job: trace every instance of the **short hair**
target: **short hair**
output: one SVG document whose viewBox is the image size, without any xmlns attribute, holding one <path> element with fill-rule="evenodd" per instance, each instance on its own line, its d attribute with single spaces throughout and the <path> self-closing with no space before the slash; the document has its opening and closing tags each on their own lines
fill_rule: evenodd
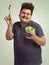
<svg viewBox="0 0 49 65">
<path fill-rule="evenodd" d="M 34 9 L 34 5 L 33 4 L 29 2 L 28 4 L 28 2 L 24 2 L 23 4 L 22 2 L 20 13 L 22 10 L 23 9 L 30 9 L 31 11 L 31 16 L 32 14 Z"/>
</svg>

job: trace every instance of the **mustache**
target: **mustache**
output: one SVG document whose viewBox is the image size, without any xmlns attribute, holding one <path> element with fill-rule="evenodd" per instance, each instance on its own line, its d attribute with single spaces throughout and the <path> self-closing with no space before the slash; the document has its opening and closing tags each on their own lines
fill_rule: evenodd
<svg viewBox="0 0 49 65">
<path fill-rule="evenodd" d="M 21 17 L 27 19 L 29 18 L 25 16 L 24 16 Z"/>
</svg>

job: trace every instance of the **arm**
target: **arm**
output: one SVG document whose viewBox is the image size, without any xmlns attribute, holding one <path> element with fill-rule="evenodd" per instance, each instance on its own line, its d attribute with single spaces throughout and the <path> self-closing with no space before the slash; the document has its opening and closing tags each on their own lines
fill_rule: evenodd
<svg viewBox="0 0 49 65">
<path fill-rule="evenodd" d="M 34 40 L 38 45 L 43 46 L 45 45 L 46 40 L 44 36 L 40 37 L 39 37 L 34 33 L 32 34 L 28 34 L 27 38 L 30 39 Z"/>
<path fill-rule="evenodd" d="M 37 36 L 37 35 L 33 35 L 35 36 L 32 36 L 31 40 L 32 38 L 38 45 L 43 46 L 45 45 L 46 40 L 44 36 L 40 37 Z"/>
<path fill-rule="evenodd" d="M 14 36 L 14 34 L 12 32 L 12 27 L 14 26 L 8 26 L 6 33 L 6 39 L 8 40 L 12 40 Z"/>
<path fill-rule="evenodd" d="M 12 32 L 13 25 L 12 20 L 10 15 L 10 13 L 8 17 L 6 16 L 4 17 L 6 18 L 4 18 L 8 26 L 6 33 L 6 39 L 9 40 L 13 39 L 14 34 Z"/>
</svg>

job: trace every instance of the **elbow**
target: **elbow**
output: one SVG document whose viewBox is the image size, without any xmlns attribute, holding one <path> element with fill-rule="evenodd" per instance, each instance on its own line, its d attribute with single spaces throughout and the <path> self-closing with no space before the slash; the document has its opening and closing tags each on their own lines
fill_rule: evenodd
<svg viewBox="0 0 49 65">
<path fill-rule="evenodd" d="M 9 38 L 6 38 L 7 41 L 8 39 L 8 41 L 13 39 Z"/>
<path fill-rule="evenodd" d="M 6 40 L 12 40 L 13 38 L 14 37 L 8 36 L 6 36 Z"/>
<path fill-rule="evenodd" d="M 42 46 L 45 46 L 46 43 L 42 43 Z"/>
<path fill-rule="evenodd" d="M 6 40 L 12 40 L 12 38 L 10 38 L 6 37 Z"/>
<path fill-rule="evenodd" d="M 46 39 L 44 39 L 42 43 L 42 46 L 45 46 L 46 42 Z"/>
<path fill-rule="evenodd" d="M 12 34 L 10 35 L 6 34 L 6 40 L 12 40 L 14 35 Z"/>
</svg>

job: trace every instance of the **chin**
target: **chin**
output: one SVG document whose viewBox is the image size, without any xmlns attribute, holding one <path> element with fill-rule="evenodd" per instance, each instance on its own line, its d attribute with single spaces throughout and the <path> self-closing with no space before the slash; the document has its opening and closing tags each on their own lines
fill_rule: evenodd
<svg viewBox="0 0 49 65">
<path fill-rule="evenodd" d="M 28 23 L 29 21 L 25 19 L 19 19 L 24 23 Z"/>
<path fill-rule="evenodd" d="M 30 21 L 26 20 L 22 20 L 22 21 L 27 23 L 28 22 Z"/>
<path fill-rule="evenodd" d="M 28 23 L 30 21 L 23 21 L 24 23 Z"/>
</svg>

